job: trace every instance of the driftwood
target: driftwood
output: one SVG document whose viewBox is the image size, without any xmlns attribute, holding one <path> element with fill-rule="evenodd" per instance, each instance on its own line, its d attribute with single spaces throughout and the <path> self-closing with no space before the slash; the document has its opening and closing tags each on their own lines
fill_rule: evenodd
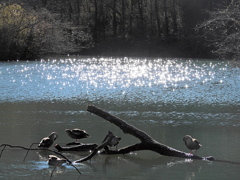
<svg viewBox="0 0 240 180">
<path fill-rule="evenodd" d="M 143 131 L 129 124 L 123 120 L 119 118 L 114 116 L 107 112 L 101 109 L 91 105 L 89 105 L 87 109 L 89 112 L 101 117 L 106 120 L 114 124 L 120 128 L 125 134 L 129 134 L 132 135 L 140 140 L 142 142 L 122 148 L 118 150 L 111 150 L 107 148 L 106 147 L 108 141 L 106 141 L 100 146 L 95 149 L 90 155 L 85 158 L 76 161 L 73 163 L 77 163 L 82 162 L 88 160 L 96 154 L 99 149 L 103 148 L 106 150 L 101 153 L 106 154 L 125 154 L 136 151 L 145 150 L 150 150 L 160 154 L 160 155 L 178 157 L 183 158 L 187 158 L 205 160 L 213 160 L 215 159 L 211 156 L 207 157 L 202 157 L 195 155 L 183 152 L 168 146 L 160 143 Z"/>
<path fill-rule="evenodd" d="M 110 130 L 104 139 L 101 145 L 95 148 L 92 153 L 85 157 L 79 160 L 72 162 L 74 163 L 78 163 L 86 161 L 90 159 L 102 149 L 104 148 L 106 150 L 110 150 L 108 149 L 108 145 L 111 146 L 112 144 L 112 140 L 116 138 L 116 136 L 114 136 L 112 132 L 111 133 Z"/>
<path fill-rule="evenodd" d="M 56 144 L 55 147 L 58 151 L 88 151 L 93 150 L 99 145 L 95 144 L 83 144 L 75 146 L 67 147 L 63 147 L 58 144 Z"/>
</svg>

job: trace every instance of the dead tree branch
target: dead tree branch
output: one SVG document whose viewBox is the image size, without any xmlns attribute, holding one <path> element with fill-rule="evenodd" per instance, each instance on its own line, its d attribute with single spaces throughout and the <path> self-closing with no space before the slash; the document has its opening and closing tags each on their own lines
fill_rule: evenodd
<svg viewBox="0 0 240 180">
<path fill-rule="evenodd" d="M 108 134 L 105 138 L 103 142 L 100 146 L 96 147 L 92 153 L 85 157 L 79 160 L 74 161 L 73 163 L 80 163 L 86 161 L 90 159 L 95 155 L 97 154 L 97 152 L 103 148 L 107 149 L 106 148 L 108 144 L 109 145 L 111 141 L 114 136 L 112 133 L 113 132 L 108 132 Z"/>
<path fill-rule="evenodd" d="M 58 144 L 55 145 L 55 148 L 59 151 L 88 151 L 93 150 L 99 145 L 95 144 L 90 144 L 91 143 L 87 144 L 83 144 L 75 146 L 69 147 L 63 147 Z"/>
<path fill-rule="evenodd" d="M 124 133 L 133 135 L 134 137 L 139 138 L 141 142 L 137 144 L 128 146 L 115 151 L 110 150 L 105 148 L 105 151 L 102 153 L 109 154 L 124 154 L 129 153 L 135 151 L 146 150 L 150 150 L 165 156 L 171 156 L 183 158 L 199 159 L 206 160 L 213 160 L 215 159 L 211 156 L 207 157 L 202 157 L 180 151 L 166 145 L 160 143 L 143 131 L 129 124 L 125 121 L 119 118 L 114 116 L 107 112 L 101 109 L 91 105 L 90 104 L 86 110 L 96 115 L 101 117 L 106 120 L 114 124 L 120 128 Z M 84 158 L 82 159 L 74 162 L 82 162 L 89 159 L 90 158 Z"/>
</svg>

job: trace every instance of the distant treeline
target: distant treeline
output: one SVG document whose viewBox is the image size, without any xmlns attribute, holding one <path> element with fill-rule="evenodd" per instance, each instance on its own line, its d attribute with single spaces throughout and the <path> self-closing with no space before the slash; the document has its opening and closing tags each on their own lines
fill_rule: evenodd
<svg viewBox="0 0 240 180">
<path fill-rule="evenodd" d="M 0 59 L 4 60 L 13 59 L 34 59 L 40 56 L 55 54 L 73 54 L 77 53 L 97 55 L 126 55 L 169 56 L 181 56 L 212 57 L 212 50 L 216 54 L 226 58 L 237 58 L 233 53 L 221 54 L 219 51 L 219 43 L 224 40 L 219 41 L 219 36 L 226 36 L 230 34 L 238 32 L 237 23 L 230 19 L 226 22 L 226 18 L 218 19 L 215 17 L 220 17 L 223 12 L 227 13 L 226 9 L 232 6 L 236 8 L 240 4 L 235 0 L 67 0 L 1 0 L 0 5 Z M 234 13 L 238 17 L 239 12 L 232 9 L 230 13 Z"/>
</svg>

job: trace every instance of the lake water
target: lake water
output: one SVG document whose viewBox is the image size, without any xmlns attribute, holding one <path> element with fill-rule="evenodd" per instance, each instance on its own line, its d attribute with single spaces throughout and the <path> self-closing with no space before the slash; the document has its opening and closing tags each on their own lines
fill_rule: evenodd
<svg viewBox="0 0 240 180">
<path fill-rule="evenodd" d="M 84 143 L 95 143 L 100 144 L 109 130 L 123 138 L 117 148 L 120 148 L 140 141 L 130 135 L 124 134 L 118 127 L 86 111 L 88 105 L 94 105 L 105 110 L 144 131 L 157 140 L 162 143 L 185 152 L 189 152 L 182 139 L 188 133 L 199 140 L 203 146 L 198 151 L 198 156 L 212 156 L 219 160 L 239 162 L 239 164 L 193 160 L 162 156 L 150 151 L 135 152 L 127 155 L 96 155 L 92 160 L 76 165 L 83 175 L 79 175 L 73 167 L 66 165 L 57 168 L 53 175 L 52 179 L 121 179 L 157 180 L 161 179 L 208 180 L 216 179 L 221 180 L 229 179 L 236 180 L 240 179 L 240 143 L 240 68 L 229 61 L 178 59 L 167 59 L 111 58 L 63 57 L 45 59 L 37 61 L 0 62 L 0 144 L 20 145 L 26 147 L 38 142 L 44 137 L 54 131 L 58 133 L 60 137 L 55 141 L 63 146 L 67 143 L 74 141 L 65 134 L 65 128 L 78 128 L 85 129 L 92 137 L 80 141 Z M 23 163 L 26 150 L 6 148 L 0 159 L 0 179 L 49 179 L 54 167 L 47 165 L 47 152 L 39 151 L 31 151 Z M 73 161 L 85 156 L 89 153 L 71 152 L 65 152 L 64 155 Z"/>
</svg>

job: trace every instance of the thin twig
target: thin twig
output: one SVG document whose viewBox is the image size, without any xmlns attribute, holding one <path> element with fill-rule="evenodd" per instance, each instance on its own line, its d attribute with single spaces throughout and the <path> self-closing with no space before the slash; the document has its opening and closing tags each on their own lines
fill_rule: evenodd
<svg viewBox="0 0 240 180">
<path fill-rule="evenodd" d="M 6 146 L 10 147 L 11 148 L 20 148 L 26 150 L 41 150 L 38 148 L 28 148 L 21 146 L 15 146 L 8 144 L 3 144 L 1 145 L 0 146 L 1 147 L 5 146 L 4 147 L 2 151 L 1 150 L 0 158 L 2 154 L 2 153 Z M 82 173 L 76 168 L 78 167 L 74 166 L 70 160 L 60 153 L 56 151 L 49 149 L 41 149 L 43 150 L 52 152 L 64 158 L 68 161 L 69 165 L 73 166 L 77 171 L 80 175 Z"/>
<path fill-rule="evenodd" d="M 4 146 L 1 152 L 0 157 L 1 158 L 3 152 L 6 146 Z"/>
<path fill-rule="evenodd" d="M 51 173 L 50 179 L 52 179 L 53 174 L 57 167 L 56 165 Z"/>
<path fill-rule="evenodd" d="M 23 160 L 23 162 L 24 162 L 32 146 L 32 145 L 37 144 L 39 143 L 32 143 L 28 150 L 27 151 L 27 152 Z"/>
</svg>

